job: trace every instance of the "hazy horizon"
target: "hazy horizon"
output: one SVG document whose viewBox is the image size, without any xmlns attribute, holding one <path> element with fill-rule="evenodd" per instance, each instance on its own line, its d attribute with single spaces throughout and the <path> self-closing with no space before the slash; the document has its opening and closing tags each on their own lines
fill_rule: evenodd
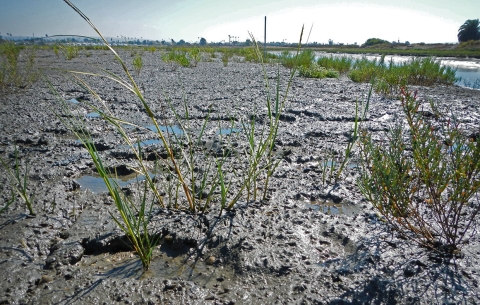
<svg viewBox="0 0 480 305">
<path fill-rule="evenodd" d="M 263 1 L 259 4 L 255 0 L 233 1 L 210 0 L 196 1 L 191 0 L 169 1 L 142 0 L 134 2 L 125 0 L 106 0 L 102 1 L 85 0 L 72 2 L 83 11 L 106 37 L 135 37 L 139 39 L 162 40 L 184 40 L 188 42 L 197 42 L 201 36 L 209 42 L 229 41 L 228 35 L 238 37 L 238 41 L 246 41 L 249 30 L 258 39 L 263 41 L 264 16 L 267 16 L 267 42 L 298 42 L 301 26 L 305 25 L 305 38 L 313 24 L 309 42 L 327 43 L 330 38 L 336 43 L 362 44 L 369 38 L 380 38 L 388 41 L 438 43 L 446 43 L 457 42 L 457 30 L 468 19 L 478 19 L 471 12 L 480 13 L 480 0 L 443 1 L 426 0 L 412 1 L 377 0 L 341 1 L 331 0 Z M 10 33 L 14 36 L 40 37 L 56 35 L 75 35 L 96 36 L 94 32 L 82 18 L 62 0 L 16 0 L 3 3 L 0 13 L 0 36 Z"/>
</svg>

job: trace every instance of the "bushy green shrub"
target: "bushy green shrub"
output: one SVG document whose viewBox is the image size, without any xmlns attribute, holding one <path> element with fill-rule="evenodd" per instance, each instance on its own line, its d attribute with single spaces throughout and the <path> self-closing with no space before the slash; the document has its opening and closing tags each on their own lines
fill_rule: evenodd
<svg viewBox="0 0 480 305">
<path fill-rule="evenodd" d="M 294 55 L 288 51 L 283 51 L 280 56 L 277 57 L 281 64 L 285 67 L 291 70 L 295 67 L 307 69 L 314 64 L 315 56 L 314 51 L 305 49 L 299 53 Z"/>
<path fill-rule="evenodd" d="M 362 159 L 362 175 L 359 181 L 359 186 L 363 194 L 374 206 L 383 219 L 404 237 L 409 238 L 426 247 L 451 254 L 457 253 L 468 235 L 474 234 L 472 227 L 480 209 L 480 204 L 477 197 L 480 186 L 480 140 L 466 137 L 453 117 L 447 118 L 438 111 L 434 103 L 429 103 L 434 115 L 428 120 L 419 110 L 422 106 L 414 94 L 402 90 L 402 107 L 408 126 L 407 130 L 401 125 L 397 125 L 391 132 L 387 143 L 375 143 L 370 134 L 364 130 L 361 134 L 360 143 Z"/>
<path fill-rule="evenodd" d="M 295 61 L 296 63 L 295 57 L 290 51 L 286 50 L 282 52 L 279 57 L 280 63 L 285 67 L 291 70 L 292 69 L 295 67 Z"/>
<path fill-rule="evenodd" d="M 312 50 L 304 49 L 299 53 L 297 63 L 299 67 L 305 67 L 307 68 L 313 65 L 314 64 L 315 56 L 314 52 Z"/>
<path fill-rule="evenodd" d="M 341 56 L 343 57 L 335 57 L 332 56 L 328 57 L 321 57 L 317 60 L 317 64 L 322 67 L 327 68 L 325 69 L 335 70 L 342 74 L 347 72 L 350 71 L 354 61 L 351 57 Z"/>
<path fill-rule="evenodd" d="M 328 70 L 315 64 L 312 65 L 308 67 L 304 66 L 300 66 L 299 69 L 299 76 L 301 76 L 311 78 L 337 78 L 339 77 L 339 73 L 337 71 L 333 70 Z"/>
<path fill-rule="evenodd" d="M 185 50 L 181 49 L 173 49 L 163 54 L 161 57 L 163 61 L 172 65 L 172 69 L 174 69 L 174 70 L 179 66 L 186 67 L 190 67 L 191 63 L 188 57 L 187 58 L 187 53 Z"/>
<path fill-rule="evenodd" d="M 354 82 L 370 82 L 381 75 L 384 68 L 383 60 L 377 61 L 377 59 L 369 60 L 365 57 L 356 60 L 353 65 L 353 69 L 350 71 L 349 76 Z"/>
</svg>

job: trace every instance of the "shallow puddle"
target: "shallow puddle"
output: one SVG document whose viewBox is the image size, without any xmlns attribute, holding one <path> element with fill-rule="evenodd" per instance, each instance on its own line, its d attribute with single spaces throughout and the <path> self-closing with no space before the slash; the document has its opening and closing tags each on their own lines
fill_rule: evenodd
<svg viewBox="0 0 480 305">
<path fill-rule="evenodd" d="M 220 135 L 226 135 L 234 133 L 238 133 L 242 131 L 242 129 L 238 128 L 222 128 L 215 134 Z"/>
<path fill-rule="evenodd" d="M 67 101 L 73 104 L 79 104 L 79 101 L 75 98 L 73 98 L 69 100 Z"/>
<path fill-rule="evenodd" d="M 461 145 L 455 144 L 451 146 L 448 146 L 447 152 L 450 154 L 456 153 L 457 152 L 462 152 L 469 151 L 469 146 L 467 145 Z"/>
<path fill-rule="evenodd" d="M 90 118 L 96 118 L 100 117 L 100 113 L 96 112 L 91 112 L 85 115 L 87 116 L 85 117 Z"/>
<path fill-rule="evenodd" d="M 328 161 L 320 162 L 319 166 L 322 167 L 328 168 L 332 167 L 341 166 L 341 163 L 336 161 L 330 160 L 326 160 Z M 356 162 L 351 161 L 346 164 L 346 168 L 350 168 L 351 169 L 359 167 L 359 164 Z"/>
<path fill-rule="evenodd" d="M 104 181 L 100 176 L 96 175 L 85 175 L 75 180 L 80 186 L 82 190 L 88 189 L 93 193 L 97 193 L 108 192 L 108 189 Z M 137 175 L 135 172 L 134 174 L 109 178 L 110 182 L 112 183 L 116 182 L 120 188 L 124 187 L 132 183 L 133 183 L 145 180 L 145 175 Z M 151 173 L 149 173 L 150 177 L 155 176 Z"/>
</svg>

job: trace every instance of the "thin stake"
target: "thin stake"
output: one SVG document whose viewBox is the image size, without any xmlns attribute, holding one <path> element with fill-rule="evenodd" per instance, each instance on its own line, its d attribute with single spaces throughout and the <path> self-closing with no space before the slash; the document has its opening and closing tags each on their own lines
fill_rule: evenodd
<svg viewBox="0 0 480 305">
<path fill-rule="evenodd" d="M 266 58 L 266 34 L 267 22 L 267 18 L 265 15 L 264 24 L 264 58 Z"/>
</svg>

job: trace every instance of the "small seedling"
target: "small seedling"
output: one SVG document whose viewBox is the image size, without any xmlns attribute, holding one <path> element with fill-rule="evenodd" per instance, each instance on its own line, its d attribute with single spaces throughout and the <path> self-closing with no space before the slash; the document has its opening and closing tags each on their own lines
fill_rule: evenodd
<svg viewBox="0 0 480 305">
<path fill-rule="evenodd" d="M 8 201 L 6 205 L 2 208 L 0 212 L 3 212 L 7 207 L 13 203 L 14 199 L 14 192 L 22 198 L 26 205 L 29 212 L 30 216 L 35 216 L 33 208 L 34 196 L 28 187 L 28 162 L 25 162 L 25 167 L 23 171 L 19 159 L 18 155 L 18 151 L 16 148 L 14 153 L 15 159 L 13 171 L 7 161 L 0 157 L 0 162 L 2 166 L 5 170 L 7 174 L 7 179 L 9 183 L 12 190 L 12 199 Z"/>
<path fill-rule="evenodd" d="M 136 72 L 137 76 L 139 75 L 143 66 L 142 54 L 138 54 L 134 57 L 133 62 L 133 64 L 135 72 Z"/>
</svg>

